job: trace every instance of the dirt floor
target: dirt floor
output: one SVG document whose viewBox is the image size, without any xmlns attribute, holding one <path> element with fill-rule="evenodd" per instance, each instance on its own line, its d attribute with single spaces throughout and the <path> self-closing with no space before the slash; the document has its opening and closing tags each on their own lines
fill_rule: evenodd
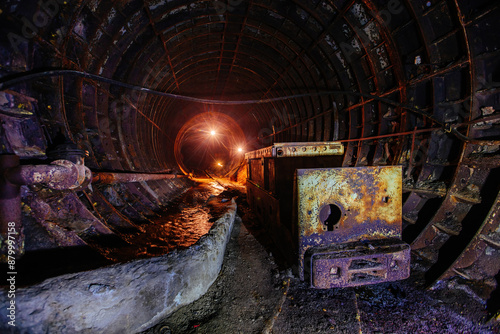
<svg viewBox="0 0 500 334">
<path fill-rule="evenodd" d="M 466 287 L 454 283 L 444 284 L 433 290 L 423 289 L 423 281 L 418 272 L 418 264 L 413 265 L 411 278 L 403 281 L 353 288 L 322 290 L 312 289 L 292 275 L 291 271 L 279 265 L 280 261 L 272 256 L 276 253 L 270 240 L 247 206 L 244 194 L 240 188 L 220 195 L 237 196 L 239 217 L 235 223 L 230 242 L 227 246 L 223 267 L 217 280 L 203 297 L 191 304 L 181 308 L 157 325 L 143 333 L 180 334 L 196 333 L 219 334 L 254 333 L 277 334 L 308 333 L 500 333 L 500 326 L 496 324 L 485 324 L 487 317 L 484 302 L 474 297 Z"/>
</svg>

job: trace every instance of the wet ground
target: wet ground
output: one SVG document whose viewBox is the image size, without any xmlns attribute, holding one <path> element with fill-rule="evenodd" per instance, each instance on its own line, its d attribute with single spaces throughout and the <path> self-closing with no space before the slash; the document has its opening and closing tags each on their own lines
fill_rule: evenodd
<svg viewBox="0 0 500 334">
<path fill-rule="evenodd" d="M 291 271 L 281 266 L 279 260 L 273 257 L 273 247 L 263 228 L 247 207 L 244 195 L 240 193 L 237 202 L 240 219 L 236 221 L 230 242 L 227 247 L 223 267 L 218 278 L 205 295 L 197 301 L 180 309 L 145 333 L 178 334 L 204 333 L 209 334 L 260 333 L 288 334 L 299 333 L 447 333 L 500 333 L 500 326 L 496 324 L 486 324 L 488 316 L 484 302 L 476 298 L 467 287 L 451 283 L 443 283 L 435 290 L 426 290 L 418 264 L 413 265 L 411 278 L 403 281 L 353 288 L 318 290 L 312 289 L 292 275 Z M 240 189 L 233 189 L 234 194 L 239 193 Z"/>
<path fill-rule="evenodd" d="M 141 226 L 142 231 L 134 234 L 125 234 L 121 236 L 128 243 L 117 246 L 106 247 L 102 245 L 94 245 L 106 258 L 114 262 L 122 262 L 133 259 L 156 256 L 165 254 L 175 249 L 184 249 L 194 244 L 205 234 L 209 231 L 213 223 L 218 217 L 217 209 L 211 204 L 227 198 L 223 197 L 217 198 L 225 189 L 215 181 L 210 179 L 198 179 L 197 185 L 189 189 L 166 207 L 159 218 L 155 218 L 152 222 Z"/>
<path fill-rule="evenodd" d="M 76 247 L 62 247 L 28 252 L 17 262 L 18 286 L 25 286 L 37 283 L 47 278 L 69 273 L 95 269 L 109 264 L 124 262 L 135 259 L 157 256 L 167 253 L 175 249 L 183 249 L 192 245 L 208 232 L 215 220 L 221 215 L 223 206 L 220 202 L 230 200 L 234 195 L 227 191 L 223 195 L 224 187 L 212 179 L 197 179 L 197 184 L 186 191 L 161 212 L 161 215 L 155 218 L 149 223 L 140 225 L 141 231 L 116 235 L 101 237 L 95 240 L 88 240 L 88 245 Z M 2 282 L 5 282 L 6 264 L 0 264 Z"/>
</svg>

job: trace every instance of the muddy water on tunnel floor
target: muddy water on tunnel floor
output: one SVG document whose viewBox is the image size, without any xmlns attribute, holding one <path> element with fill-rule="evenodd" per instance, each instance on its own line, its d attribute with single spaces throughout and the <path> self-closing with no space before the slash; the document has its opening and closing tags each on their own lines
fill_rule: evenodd
<svg viewBox="0 0 500 334">
<path fill-rule="evenodd" d="M 211 211 L 207 202 L 221 200 L 213 198 L 223 192 L 224 188 L 217 183 L 204 180 L 197 180 L 200 182 L 195 186 L 191 188 L 165 208 L 160 217 L 152 219 L 152 223 L 144 224 L 139 227 L 144 231 L 134 234 L 126 234 L 121 236 L 128 244 L 117 247 L 110 247 L 99 245 L 95 245 L 106 258 L 115 262 L 121 262 L 137 258 L 142 258 L 156 256 L 165 254 L 175 249 L 184 249 L 194 244 L 204 235 L 209 231 L 216 218 Z"/>
</svg>

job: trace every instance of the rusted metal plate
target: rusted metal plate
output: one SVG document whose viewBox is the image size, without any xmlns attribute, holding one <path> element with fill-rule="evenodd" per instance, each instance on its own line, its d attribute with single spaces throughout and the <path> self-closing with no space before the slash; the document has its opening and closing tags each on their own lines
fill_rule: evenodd
<svg viewBox="0 0 500 334">
<path fill-rule="evenodd" d="M 323 289 L 338 287 L 355 286 L 391 281 L 401 280 L 409 277 L 410 269 L 410 248 L 408 244 L 399 241 L 387 240 L 377 240 L 370 242 L 362 242 L 343 244 L 336 244 L 326 247 L 314 249 L 308 261 L 310 268 L 305 268 L 310 270 L 310 283 L 312 287 Z"/>
<path fill-rule="evenodd" d="M 161 173 L 157 174 L 133 173 L 117 173 L 103 172 L 93 173 L 92 183 L 113 184 L 131 182 L 151 181 L 156 180 L 172 179 L 177 178 L 185 177 L 184 175 L 168 174 Z"/>
<path fill-rule="evenodd" d="M 269 158 L 299 157 L 309 156 L 307 157 L 333 155 L 342 155 L 344 152 L 344 148 L 341 142 L 289 142 L 287 143 L 276 143 L 272 146 L 244 154 L 246 159 Z"/>
<path fill-rule="evenodd" d="M 272 193 L 276 194 L 276 164 L 274 159 L 265 159 L 267 160 L 267 164 L 266 166 L 268 170 L 268 172 L 266 175 L 266 189 L 267 189 Z M 279 174 L 282 171 L 278 171 Z"/>
<path fill-rule="evenodd" d="M 24 254 L 25 247 L 24 240 L 24 229 L 21 223 L 21 195 L 20 186 L 11 183 L 6 180 L 4 176 L 5 171 L 19 166 L 20 160 L 18 155 L 0 155 L 0 262 L 8 262 L 9 250 L 13 251 L 17 258 Z M 12 256 L 12 251 L 10 255 Z"/>
<path fill-rule="evenodd" d="M 296 187 L 295 191 L 299 238 L 299 273 L 304 280 L 304 255 L 309 248 L 334 244 L 385 239 L 400 239 L 402 230 L 402 168 L 397 166 L 377 167 L 339 168 L 317 169 L 298 169 L 296 173 Z"/>
</svg>

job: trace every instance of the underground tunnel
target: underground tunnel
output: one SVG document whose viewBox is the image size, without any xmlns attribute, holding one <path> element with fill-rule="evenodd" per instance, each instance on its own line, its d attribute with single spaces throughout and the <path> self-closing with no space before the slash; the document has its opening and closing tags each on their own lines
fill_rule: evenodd
<svg viewBox="0 0 500 334">
<path fill-rule="evenodd" d="M 305 168 L 328 167 L 362 170 L 366 168 L 396 168 L 401 171 L 400 208 L 401 240 L 411 248 L 411 274 L 407 284 L 425 292 L 446 285 L 448 295 L 463 292 L 478 304 L 490 325 L 498 324 L 500 305 L 499 275 L 500 267 L 500 44 L 500 2 L 483 0 L 247 0 L 198 1 L 188 0 L 4 0 L 0 5 L 0 149 L 1 295 L 0 328 L 17 333 L 138 333 L 152 328 L 173 312 L 203 296 L 217 277 L 246 197 L 264 187 L 255 187 L 245 195 L 245 183 L 253 167 L 244 155 L 279 143 L 301 145 L 339 145 L 334 165 L 309 165 L 313 158 L 303 157 Z M 333 233 L 345 210 L 340 203 L 327 203 L 320 211 L 329 232 Z M 404 294 L 392 285 L 376 290 L 330 289 L 321 296 L 355 290 L 356 297 L 372 300 L 377 293 Z M 191 233 L 192 241 L 177 248 L 166 241 L 173 228 Z M 378 333 L 361 324 L 363 314 L 352 319 L 362 333 Z M 292 203 L 294 188 L 282 188 L 282 197 Z M 391 333 L 418 332 L 418 327 L 393 329 Z M 437 331 L 419 329 L 423 332 L 457 333 L 447 328 Z M 392 204 L 395 197 L 384 196 L 382 202 Z M 237 184 L 238 190 L 228 191 L 228 184 Z M 274 217 L 273 211 L 255 216 Z M 305 295 L 294 295 L 306 305 Z M 285 333 L 276 327 L 267 333 Z M 292 208 L 282 216 L 296 215 Z M 193 334 L 200 324 L 190 324 Z M 200 229 L 198 221 L 210 221 Z"/>
</svg>

